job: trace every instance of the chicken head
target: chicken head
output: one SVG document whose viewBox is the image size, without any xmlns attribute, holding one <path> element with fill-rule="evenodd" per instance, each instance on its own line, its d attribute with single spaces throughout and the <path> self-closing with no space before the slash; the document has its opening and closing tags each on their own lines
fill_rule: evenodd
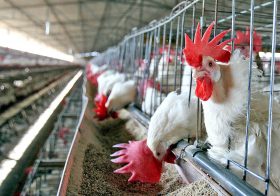
<svg viewBox="0 0 280 196">
<path fill-rule="evenodd" d="M 219 81 L 221 76 L 220 67 L 215 61 L 216 60 L 223 62 L 228 62 L 230 59 L 231 53 L 223 48 L 233 39 L 226 40 L 220 43 L 221 40 L 230 30 L 223 31 L 215 37 L 210 41 L 209 40 L 214 24 L 214 22 L 212 22 L 207 29 L 201 39 L 201 30 L 199 22 L 195 34 L 194 43 L 187 34 L 185 36 L 186 46 L 183 52 L 184 52 L 185 58 L 189 65 L 194 68 L 194 75 L 193 75 L 196 80 L 196 88 L 195 92 L 197 97 L 206 102 L 211 96 L 213 91 L 213 86 L 215 82 Z"/>
</svg>

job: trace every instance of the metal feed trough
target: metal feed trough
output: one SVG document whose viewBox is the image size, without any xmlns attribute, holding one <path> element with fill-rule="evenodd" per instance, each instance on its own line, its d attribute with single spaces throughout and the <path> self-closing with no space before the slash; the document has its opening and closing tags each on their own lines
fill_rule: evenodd
<svg viewBox="0 0 280 196">
<path fill-rule="evenodd" d="M 179 152 L 180 159 L 188 158 L 198 165 L 204 172 L 208 174 L 217 182 L 230 193 L 234 195 L 267 195 L 269 190 L 270 178 L 271 142 L 272 118 L 272 106 L 273 100 L 279 89 L 274 91 L 274 85 L 275 81 L 279 80 L 280 70 L 276 51 L 278 46 L 276 41 L 279 36 L 279 31 L 277 19 L 277 0 L 268 0 L 264 1 L 258 0 L 245 1 L 237 0 L 228 1 L 224 0 L 195 0 L 191 1 L 184 1 L 174 7 L 170 15 L 163 19 L 158 21 L 153 21 L 148 25 L 140 29 L 135 28 L 120 42 L 118 46 L 109 49 L 95 59 L 94 62 L 99 65 L 106 64 L 117 70 L 126 74 L 127 78 L 133 79 L 137 82 L 138 88 L 138 95 L 131 109 L 132 115 L 145 125 L 148 126 L 149 119 L 168 93 L 175 90 L 184 91 L 189 92 L 189 104 L 198 104 L 196 138 L 197 144 L 187 148 L 190 144 L 181 141 L 180 146 L 184 145 Z M 214 36 L 223 30 L 232 29 L 230 37 L 234 38 L 237 30 L 245 30 L 248 26 L 250 35 L 249 54 L 249 68 L 246 126 L 244 133 L 246 133 L 244 155 L 244 163 L 238 163 L 233 160 L 228 160 L 226 167 L 219 165 L 208 158 L 203 147 L 205 133 L 202 132 L 203 120 L 202 106 L 199 100 L 195 103 L 190 102 L 193 90 L 192 70 L 186 65 L 182 51 L 185 45 L 184 40 L 184 34 L 187 33 L 193 40 L 196 24 L 200 22 L 203 32 L 212 21 L 215 21 L 214 32 Z M 266 161 L 265 175 L 263 176 L 250 170 L 247 166 L 248 160 L 248 133 L 250 122 L 251 84 L 256 80 L 260 88 L 267 86 L 267 93 L 269 93 L 267 132 Z M 270 52 L 270 56 L 260 53 L 254 59 L 253 48 L 253 37 L 254 29 L 262 35 L 263 47 L 263 51 Z M 257 190 L 246 181 L 248 175 L 252 176 L 264 184 L 264 188 L 261 192 Z M 153 89 L 144 94 L 141 89 L 146 78 L 152 80 Z M 255 79 L 251 76 L 255 65 L 264 72 Z M 243 170 L 243 177 L 237 177 L 231 172 L 231 168 L 236 168 Z M 235 48 L 233 41 L 231 51 Z M 148 100 L 151 104 L 145 104 Z"/>
</svg>

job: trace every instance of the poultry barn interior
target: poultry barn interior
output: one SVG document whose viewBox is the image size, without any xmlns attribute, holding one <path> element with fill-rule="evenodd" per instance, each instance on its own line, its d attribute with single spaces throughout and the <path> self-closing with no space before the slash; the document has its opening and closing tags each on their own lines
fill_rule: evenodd
<svg viewBox="0 0 280 196">
<path fill-rule="evenodd" d="M 255 196 L 259 195 L 280 196 L 280 172 L 278 165 L 280 158 L 280 63 L 278 0 L 175 0 L 33 0 L 2 0 L 0 6 L 0 195 L 40 196 L 49 195 L 184 195 L 240 195 Z"/>
</svg>

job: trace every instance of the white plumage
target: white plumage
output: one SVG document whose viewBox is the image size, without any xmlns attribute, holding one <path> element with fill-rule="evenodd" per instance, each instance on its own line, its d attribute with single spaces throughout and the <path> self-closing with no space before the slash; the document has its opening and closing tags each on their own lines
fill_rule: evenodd
<svg viewBox="0 0 280 196">
<path fill-rule="evenodd" d="M 196 123 L 196 104 L 190 104 L 190 107 L 188 107 L 188 93 L 177 94 L 177 92 L 172 92 L 168 94 L 168 95 L 157 109 L 152 117 L 150 122 L 148 131 L 147 144 L 157 159 L 162 160 L 171 144 L 174 144 L 183 138 L 191 137 L 195 137 Z M 192 100 L 193 103 L 196 100 Z"/>
<path fill-rule="evenodd" d="M 101 93 L 104 88 L 104 87 L 106 83 L 106 78 L 111 75 L 115 74 L 115 71 L 113 70 L 106 70 L 106 71 L 102 73 L 102 74 L 97 77 L 98 87 L 98 93 Z"/>
<path fill-rule="evenodd" d="M 179 60 L 177 60 L 177 67 L 176 69 L 175 60 L 175 55 L 170 55 L 168 58 L 167 51 L 165 51 L 160 58 L 157 65 L 156 65 L 154 57 L 153 60 L 152 58 L 149 68 L 150 75 L 151 79 L 152 77 L 158 82 L 159 82 L 162 87 L 162 91 L 166 93 L 168 93 L 175 90 L 180 87 L 179 86 L 181 78 L 180 77 L 181 72 Z M 176 82 L 176 87 L 175 85 Z"/>
<path fill-rule="evenodd" d="M 106 70 L 108 67 L 108 66 L 109 65 L 105 64 L 101 66 L 99 66 L 95 64 L 91 64 L 90 69 L 91 67 L 91 71 L 94 75 L 95 74 L 99 72 Z"/>
<path fill-rule="evenodd" d="M 116 84 L 118 82 L 124 82 L 125 80 L 125 75 L 123 74 L 112 72 L 107 73 L 106 71 L 106 75 L 104 77 L 100 78 L 103 74 L 97 79 L 98 81 L 98 93 L 101 93 L 107 96 L 109 95 L 115 83 Z"/>
<path fill-rule="evenodd" d="M 280 104 L 280 83 L 276 84 L 274 84 L 274 91 L 276 91 L 274 94 L 274 100 L 278 103 Z M 270 86 L 267 86 L 262 89 L 264 93 L 269 93 L 270 89 Z"/>
<path fill-rule="evenodd" d="M 189 92 L 191 81 L 192 74 L 191 73 L 191 67 L 188 65 L 184 65 L 183 73 L 182 78 L 181 90 L 182 92 L 186 92 L 189 93 Z M 195 84 L 196 82 L 193 78 L 192 80 L 192 86 L 191 90 L 192 96 L 195 96 L 194 90 L 195 88 Z"/>
<path fill-rule="evenodd" d="M 147 87 L 145 91 L 144 99 L 142 103 L 142 111 L 148 114 L 154 114 L 155 110 L 160 104 L 161 100 L 163 100 L 166 96 L 164 93 L 160 94 L 160 92 L 156 89 L 151 87 Z"/>
<path fill-rule="evenodd" d="M 105 105 L 109 112 L 114 111 L 116 111 L 122 108 L 135 100 L 136 94 L 136 86 L 134 81 L 132 80 L 128 80 L 130 81 L 123 82 L 119 82 L 115 83 L 110 94 L 108 99 Z"/>
<path fill-rule="evenodd" d="M 210 100 L 202 102 L 204 111 L 204 117 L 208 140 L 213 147 L 207 152 L 211 157 L 225 165 L 227 159 L 231 159 L 243 164 L 244 158 L 245 133 L 246 127 L 246 115 L 248 79 L 248 60 L 244 60 L 238 50 L 233 54 L 229 63 L 229 67 L 221 66 L 221 76 L 220 80 L 214 83 L 214 90 Z M 260 92 L 253 89 L 251 103 L 251 119 L 249 131 L 248 160 L 248 167 L 255 172 L 264 176 L 264 170 L 266 163 L 267 124 L 268 114 L 268 97 Z M 271 195 L 279 195 L 280 179 L 280 171 L 278 168 L 278 163 L 280 160 L 280 154 L 278 150 L 280 146 L 279 140 L 280 138 L 280 105 L 274 102 L 273 109 L 272 150 L 271 155 L 272 159 L 271 166 L 271 186 L 270 191 Z M 259 189 L 264 191 L 264 184 L 249 175 L 248 178 L 249 182 Z M 228 150 L 229 142 L 229 137 L 231 141 L 230 150 Z"/>
</svg>

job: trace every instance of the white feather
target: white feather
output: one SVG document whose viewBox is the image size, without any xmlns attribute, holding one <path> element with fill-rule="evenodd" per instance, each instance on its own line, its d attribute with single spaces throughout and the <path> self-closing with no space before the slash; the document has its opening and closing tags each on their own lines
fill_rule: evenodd
<svg viewBox="0 0 280 196">
<path fill-rule="evenodd" d="M 91 64 L 90 68 L 91 66 L 91 72 L 94 74 L 98 73 L 98 72 L 106 70 L 108 67 L 109 66 L 105 64 L 101 66 L 99 66 L 95 64 Z"/>
<path fill-rule="evenodd" d="M 184 65 L 184 69 L 182 77 L 182 81 L 181 90 L 183 92 L 187 92 L 188 94 L 190 87 L 192 74 L 191 73 L 191 67 L 188 65 Z M 191 90 L 192 88 L 191 94 L 192 92 L 192 96 L 195 96 L 195 86 L 196 82 L 193 78 L 192 81 L 192 86 Z"/>
<path fill-rule="evenodd" d="M 115 71 L 113 70 L 108 70 L 104 72 L 99 76 L 97 77 L 98 87 L 98 93 L 101 93 L 104 88 L 104 87 L 106 84 L 106 78 L 111 75 L 115 74 Z"/>
<path fill-rule="evenodd" d="M 168 95 L 157 109 L 152 117 L 150 122 L 148 131 L 147 144 L 155 156 L 160 160 L 163 158 L 166 152 L 170 145 L 175 143 L 182 139 L 182 138 L 193 137 L 195 136 L 196 124 L 196 104 L 190 104 L 190 107 L 188 107 L 188 93 L 182 93 L 178 95 L 177 92 L 172 92 L 168 94 Z M 196 102 L 193 99 L 192 102 Z"/>
<path fill-rule="evenodd" d="M 98 91 L 99 93 L 103 93 L 104 95 L 108 96 L 114 85 L 115 84 L 118 82 L 124 82 L 125 80 L 125 76 L 124 74 L 116 73 L 114 74 L 110 74 L 106 76 L 102 79 L 100 83 L 98 83 L 99 87 L 98 85 Z"/>
<path fill-rule="evenodd" d="M 144 99 L 142 103 L 142 111 L 148 114 L 152 114 L 154 113 L 156 108 L 160 105 L 161 100 L 162 100 L 167 96 L 163 93 L 162 92 L 162 96 L 159 91 L 154 88 L 150 87 L 147 87 L 146 91 L 145 89 L 145 95 Z"/>
<path fill-rule="evenodd" d="M 245 133 L 246 127 L 246 115 L 248 79 L 248 66 L 249 62 L 241 56 L 239 51 L 235 51 L 230 60 L 231 72 L 234 86 L 229 90 L 226 101 L 221 103 L 215 101 L 212 97 L 207 101 L 203 102 L 204 116 L 205 124 L 209 142 L 210 142 L 213 147 L 207 152 L 211 157 L 223 164 L 225 164 L 227 159 L 231 159 L 243 164 L 244 158 Z M 248 160 L 248 167 L 253 171 L 263 176 L 266 163 L 267 123 L 268 105 L 268 96 L 263 94 L 260 92 L 253 89 L 251 97 L 251 115 L 249 131 Z M 280 171 L 278 167 L 278 163 L 280 160 L 280 155 L 279 151 L 280 145 L 279 141 L 280 137 L 280 105 L 274 102 L 273 109 L 272 146 L 271 179 L 272 185 L 270 189 L 272 195 L 280 195 L 279 188 L 277 191 L 276 187 L 280 187 L 279 181 L 280 177 Z M 263 183 L 250 176 L 247 180 L 260 190 L 263 190 Z M 228 150 L 228 143 L 230 137 L 231 143 L 230 150 Z M 237 171 L 241 174 L 241 170 L 235 169 Z"/>
<path fill-rule="evenodd" d="M 165 52 L 163 56 L 162 55 L 158 63 L 158 65 L 156 68 L 155 61 L 154 57 L 151 61 L 149 69 L 150 73 L 150 76 L 155 76 L 155 80 L 159 82 L 162 87 L 162 91 L 168 93 L 172 91 L 175 91 L 179 86 L 181 78 L 179 77 L 181 73 L 180 65 L 177 66 L 177 69 L 174 63 L 175 62 L 173 58 L 172 62 L 167 62 L 168 58 L 167 57 L 167 52 Z M 176 87 L 175 85 L 176 82 Z"/>
<path fill-rule="evenodd" d="M 135 100 L 136 92 L 136 86 L 134 81 L 132 80 L 128 80 L 130 81 L 123 82 L 119 82 L 114 85 L 107 101 L 105 105 L 107 107 L 108 111 L 116 111 L 122 108 Z"/>
</svg>

